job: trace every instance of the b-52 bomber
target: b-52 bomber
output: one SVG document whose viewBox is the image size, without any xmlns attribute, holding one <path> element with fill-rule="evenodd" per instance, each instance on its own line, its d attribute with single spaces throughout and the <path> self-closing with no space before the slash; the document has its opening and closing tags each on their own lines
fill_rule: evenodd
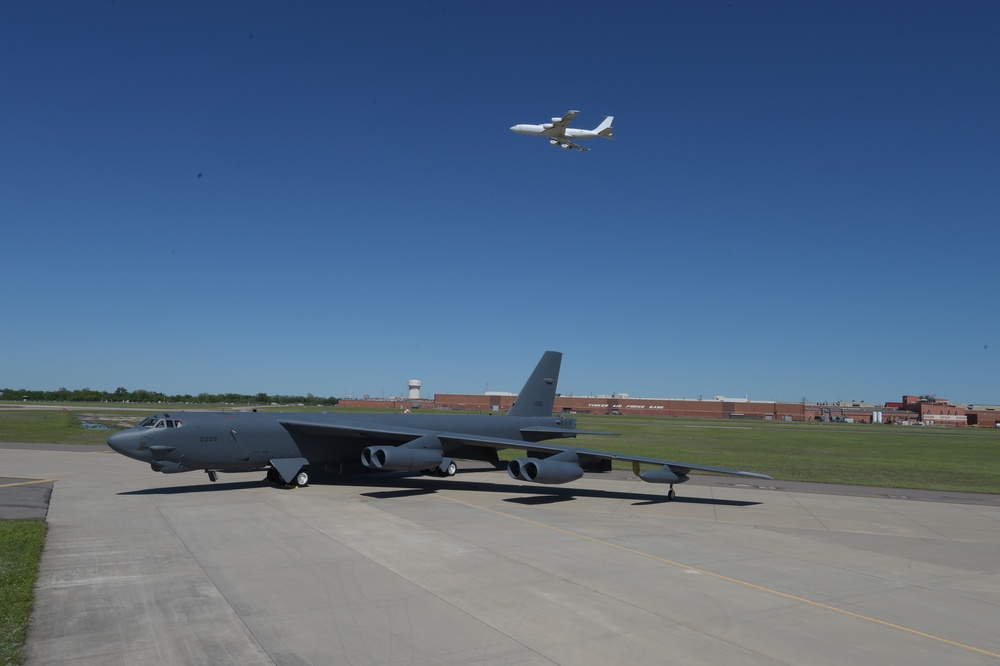
<svg viewBox="0 0 1000 666">
<path fill-rule="evenodd" d="M 288 413 L 244 411 L 160 413 L 144 419 L 138 426 L 110 435 L 108 445 L 118 453 L 148 463 L 153 471 L 169 474 L 203 469 L 214 482 L 220 473 L 266 470 L 269 482 L 306 487 L 311 471 L 337 475 L 368 471 L 418 472 L 447 478 L 457 473 L 456 459 L 485 461 L 501 469 L 498 451 L 507 449 L 524 450 L 526 455 L 509 462 L 506 469 L 512 479 L 543 484 L 561 484 L 580 479 L 585 472 L 609 471 L 613 460 L 629 461 L 642 481 L 669 484 L 668 499 L 675 499 L 674 484 L 686 481 L 691 470 L 769 479 L 767 475 L 583 448 L 552 441 L 569 439 L 584 434 L 608 434 L 577 430 L 575 418 L 552 414 L 562 353 L 546 351 L 505 416 L 472 415 Z M 640 472 L 641 465 L 651 465 L 655 468 Z"/>
</svg>

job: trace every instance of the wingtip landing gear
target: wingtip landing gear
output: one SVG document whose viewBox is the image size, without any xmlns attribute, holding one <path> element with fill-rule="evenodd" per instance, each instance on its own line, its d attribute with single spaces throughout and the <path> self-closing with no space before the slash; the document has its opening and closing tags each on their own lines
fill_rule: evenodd
<svg viewBox="0 0 1000 666">
<path fill-rule="evenodd" d="M 216 471 L 212 470 L 206 470 L 209 480 L 214 483 L 218 480 L 218 476 Z"/>
<path fill-rule="evenodd" d="M 673 487 L 673 484 L 671 484 L 667 494 L 667 497 L 668 501 L 674 501 L 676 497 L 676 494 Z"/>
</svg>

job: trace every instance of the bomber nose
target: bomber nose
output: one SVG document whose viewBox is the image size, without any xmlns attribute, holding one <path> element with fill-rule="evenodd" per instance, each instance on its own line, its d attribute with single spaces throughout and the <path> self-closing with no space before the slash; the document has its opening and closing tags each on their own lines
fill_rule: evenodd
<svg viewBox="0 0 1000 666">
<path fill-rule="evenodd" d="M 108 437 L 107 443 L 111 449 L 123 455 L 140 460 L 147 460 L 149 456 L 144 456 L 139 447 L 139 442 L 142 435 L 132 430 L 125 430 L 113 434 Z"/>
</svg>

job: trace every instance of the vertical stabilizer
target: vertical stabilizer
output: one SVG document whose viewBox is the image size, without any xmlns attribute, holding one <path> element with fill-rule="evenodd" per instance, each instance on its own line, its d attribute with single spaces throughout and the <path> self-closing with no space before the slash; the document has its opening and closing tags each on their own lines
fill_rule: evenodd
<svg viewBox="0 0 1000 666">
<path fill-rule="evenodd" d="M 552 414 L 562 356 L 562 352 L 546 351 L 538 363 L 508 412 L 508 416 L 551 416 Z"/>
<path fill-rule="evenodd" d="M 612 125 L 614 117 L 612 116 L 607 116 L 601 124 L 596 127 L 593 131 L 603 138 L 613 139 L 613 129 Z"/>
</svg>

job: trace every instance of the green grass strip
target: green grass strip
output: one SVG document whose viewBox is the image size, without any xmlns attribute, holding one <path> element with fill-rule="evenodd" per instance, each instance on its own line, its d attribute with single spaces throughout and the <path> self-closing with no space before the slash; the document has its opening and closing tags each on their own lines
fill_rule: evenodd
<svg viewBox="0 0 1000 666">
<path fill-rule="evenodd" d="M 13 666 L 21 662 L 22 650 L 25 644 L 32 605 L 34 600 L 34 588 L 48 524 L 41 520 L 0 520 L 0 664 Z"/>
</svg>

